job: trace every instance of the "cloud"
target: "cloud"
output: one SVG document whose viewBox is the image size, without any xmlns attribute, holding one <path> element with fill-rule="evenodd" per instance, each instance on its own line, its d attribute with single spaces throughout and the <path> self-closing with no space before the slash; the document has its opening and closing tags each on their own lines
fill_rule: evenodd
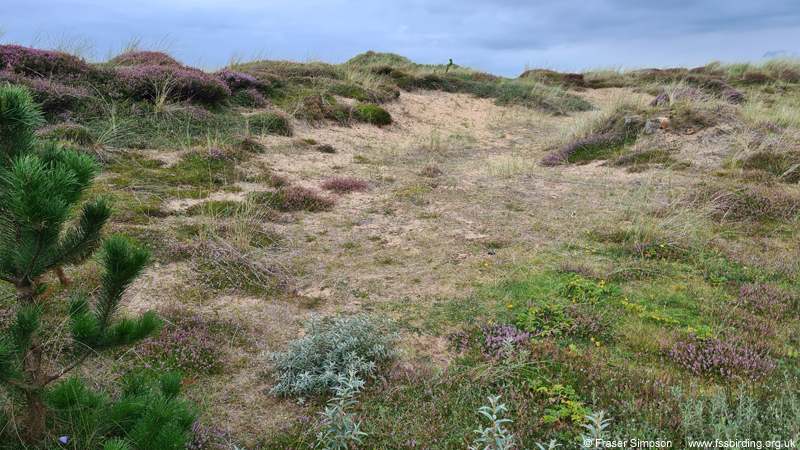
<svg viewBox="0 0 800 450">
<path fill-rule="evenodd" d="M 757 60 L 779 45 L 790 55 L 800 51 L 796 36 L 800 35 L 800 3 L 795 0 L 774 0 L 767 7 L 760 2 L 736 2 L 717 0 L 672 0 L 668 2 L 649 2 L 638 0 L 494 0 L 415 0 L 374 2 L 365 0 L 300 0 L 276 3 L 253 0 L 130 0 L 126 2 L 45 0 L 37 2 L 15 2 L 7 8 L 9 31 L 3 40 L 27 43 L 38 30 L 89 37 L 101 48 L 108 48 L 138 35 L 146 42 L 175 39 L 179 56 L 190 63 L 201 57 L 208 65 L 224 64 L 233 52 L 247 55 L 263 50 L 274 58 L 302 58 L 311 54 L 330 62 L 341 62 L 369 49 L 398 53 L 423 63 L 439 63 L 452 57 L 459 64 L 470 64 L 503 75 L 517 74 L 527 62 L 574 68 L 615 64 L 660 67 L 682 63 L 699 65 L 714 59 Z"/>
<path fill-rule="evenodd" d="M 762 57 L 765 58 L 770 58 L 783 55 L 786 55 L 787 52 L 784 50 L 780 50 L 776 51 L 769 51 L 764 53 Z"/>
</svg>

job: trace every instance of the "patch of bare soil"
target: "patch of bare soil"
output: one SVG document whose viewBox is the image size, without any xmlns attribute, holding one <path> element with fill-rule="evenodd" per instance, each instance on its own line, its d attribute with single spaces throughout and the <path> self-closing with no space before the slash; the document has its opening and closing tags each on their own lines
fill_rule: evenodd
<svg viewBox="0 0 800 450">
<path fill-rule="evenodd" d="M 181 159 L 179 151 L 165 151 L 157 149 L 143 149 L 138 151 L 136 152 L 150 159 L 156 160 L 164 162 L 164 168 L 170 167 L 178 163 Z"/>
</svg>

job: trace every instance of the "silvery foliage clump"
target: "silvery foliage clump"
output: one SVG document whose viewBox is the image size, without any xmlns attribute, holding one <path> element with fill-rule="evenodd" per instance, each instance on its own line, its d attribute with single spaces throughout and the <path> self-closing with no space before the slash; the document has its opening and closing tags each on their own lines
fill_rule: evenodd
<svg viewBox="0 0 800 450">
<path fill-rule="evenodd" d="M 582 424 L 581 427 L 588 429 L 588 434 L 580 434 L 580 448 L 584 450 L 591 450 L 603 448 L 594 444 L 611 440 L 611 438 L 606 429 L 611 423 L 611 419 L 604 419 L 605 411 L 599 411 L 601 412 L 586 415 L 585 418 L 591 423 L 587 424 Z M 591 445 L 586 445 L 588 443 Z"/>
<path fill-rule="evenodd" d="M 292 342 L 286 351 L 280 353 L 264 352 L 275 366 L 275 379 L 279 382 L 269 391 L 276 396 L 302 395 L 313 396 L 321 394 L 337 386 L 341 377 L 346 377 L 351 371 L 355 373 L 356 379 L 361 380 L 375 370 L 375 360 L 392 357 L 399 353 L 391 348 L 392 344 L 399 339 L 399 334 L 390 330 L 391 320 L 378 318 L 367 315 L 358 315 L 350 318 L 323 318 L 312 316 L 306 323 L 306 332 L 305 336 Z"/>
<path fill-rule="evenodd" d="M 509 431 L 503 427 L 503 423 L 510 422 L 514 422 L 510 419 L 499 419 L 498 414 L 503 411 L 507 411 L 505 404 L 497 404 L 501 396 L 491 396 L 487 398 L 490 402 L 490 406 L 482 406 L 477 412 L 490 420 L 492 426 L 485 428 L 477 428 L 474 432 L 480 434 L 473 442 L 474 446 L 469 446 L 469 450 L 507 450 L 515 447 L 514 436 Z"/>
<path fill-rule="evenodd" d="M 346 450 L 350 441 L 362 442 L 359 436 L 364 436 L 368 434 L 359 430 L 361 422 L 355 423 L 354 418 L 355 414 L 345 411 L 358 402 L 354 398 L 364 384 L 364 381 L 357 378 L 354 371 L 350 370 L 349 377 L 339 376 L 337 385 L 334 389 L 337 395 L 329 401 L 324 412 L 318 413 L 324 417 L 322 424 L 324 430 L 317 434 L 317 442 L 316 447 L 320 447 L 325 450 Z"/>
<path fill-rule="evenodd" d="M 539 450 L 553 450 L 557 447 L 563 445 L 558 443 L 556 443 L 558 442 L 554 439 L 550 441 L 549 446 L 545 447 L 540 443 L 536 443 L 537 447 L 538 446 Z"/>
</svg>

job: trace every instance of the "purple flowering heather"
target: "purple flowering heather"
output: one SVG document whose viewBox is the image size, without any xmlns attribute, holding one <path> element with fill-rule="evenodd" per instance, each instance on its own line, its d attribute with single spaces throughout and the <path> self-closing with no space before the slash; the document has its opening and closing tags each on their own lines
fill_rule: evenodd
<svg viewBox="0 0 800 450">
<path fill-rule="evenodd" d="M 572 273 L 580 275 L 586 278 L 595 278 L 597 275 L 595 270 L 590 267 L 578 264 L 566 263 L 557 267 L 556 271 L 560 273 Z"/>
<path fill-rule="evenodd" d="M 184 444 L 187 450 L 206 450 L 223 448 L 224 443 L 230 440 L 229 430 L 220 428 L 216 426 L 206 426 L 200 422 L 195 422 L 190 432 L 189 436 L 190 440 Z"/>
<path fill-rule="evenodd" d="M 342 194 L 357 191 L 363 191 L 369 188 L 365 181 L 353 178 L 332 178 L 326 180 L 320 184 L 320 188 Z"/>
<path fill-rule="evenodd" d="M 756 124 L 767 129 L 772 132 L 777 133 L 782 133 L 783 131 L 778 125 L 772 122 L 766 121 L 761 121 Z"/>
<path fill-rule="evenodd" d="M 614 340 L 611 318 L 606 316 L 600 310 L 592 310 L 585 307 L 569 307 L 564 309 L 565 317 L 572 323 L 562 331 L 565 335 L 583 338 L 595 338 L 607 342 Z"/>
<path fill-rule="evenodd" d="M 777 319 L 781 318 L 784 314 L 796 308 L 800 299 L 797 291 L 788 291 L 779 287 L 773 283 L 748 283 L 741 286 L 738 297 L 739 305 L 751 313 Z"/>
<path fill-rule="evenodd" d="M 95 75 L 99 70 L 82 60 L 72 55 L 56 51 L 42 50 L 16 45 L 0 45 L 0 70 L 6 70 L 30 76 L 47 77 L 51 75 L 65 75 L 70 74 L 82 76 Z"/>
<path fill-rule="evenodd" d="M 96 101 L 87 88 L 80 86 L 71 86 L 63 84 L 50 78 L 40 78 L 20 77 L 17 84 L 25 85 L 30 91 L 34 100 L 42 105 L 42 111 L 48 114 L 57 114 L 82 108 L 90 107 Z M 1 74 L 0 78 L 4 78 Z"/>
<path fill-rule="evenodd" d="M 722 99 L 730 103 L 741 103 L 746 100 L 745 93 L 733 88 L 723 90 L 721 94 L 720 94 Z"/>
<path fill-rule="evenodd" d="M 240 72 L 228 70 L 222 70 L 212 74 L 212 76 L 222 81 L 229 87 L 232 92 L 240 89 L 253 88 L 257 87 L 261 85 L 261 81 L 252 75 Z"/>
<path fill-rule="evenodd" d="M 711 79 L 704 81 L 701 85 L 702 88 L 715 92 L 721 92 L 727 89 L 731 89 L 732 88 L 729 84 L 722 80 L 718 79 Z"/>
<path fill-rule="evenodd" d="M 335 201 L 323 197 L 309 189 L 297 186 L 286 188 L 281 188 L 274 191 L 264 192 L 254 194 L 253 199 L 256 203 L 267 205 L 280 211 L 299 211 L 303 210 L 313 212 L 328 210 L 334 206 Z"/>
<path fill-rule="evenodd" d="M 736 221 L 763 220 L 790 220 L 800 212 L 800 196 L 793 195 L 775 187 L 754 185 L 744 185 L 731 190 L 722 187 L 708 186 L 701 189 L 688 199 L 710 201 L 715 205 L 715 216 L 720 219 L 727 219 Z"/>
<path fill-rule="evenodd" d="M 755 343 L 746 341 L 739 337 L 728 337 L 724 339 L 711 338 L 705 339 L 698 339 L 693 332 L 685 336 L 673 336 L 673 339 L 663 339 L 660 344 L 662 355 L 669 360 L 685 368 L 696 375 L 727 379 L 747 379 L 755 381 L 772 372 L 776 367 L 767 345 L 761 342 Z"/>
<path fill-rule="evenodd" d="M 511 343 L 511 349 L 514 350 L 527 345 L 533 336 L 530 332 L 522 331 L 513 324 L 488 321 L 482 324 L 478 324 L 469 329 L 456 331 L 450 337 L 458 351 L 466 351 L 472 349 L 476 349 L 488 360 L 496 359 L 508 356 L 505 351 L 509 349 L 507 343 Z"/>
<path fill-rule="evenodd" d="M 756 336 L 760 339 L 774 339 L 778 336 L 776 327 L 774 323 L 768 319 L 755 315 L 746 309 L 732 308 L 725 313 L 724 322 L 728 326 L 733 330 L 744 332 L 750 336 Z"/>
<path fill-rule="evenodd" d="M 549 154 L 540 160 L 539 164 L 543 166 L 554 166 L 566 163 L 571 162 L 582 157 L 596 156 L 608 149 L 624 143 L 625 138 L 622 134 L 609 132 L 609 133 L 596 134 L 584 139 L 580 139 L 564 147 Z"/>
<path fill-rule="evenodd" d="M 769 253 L 774 248 L 763 242 L 758 242 L 759 245 L 748 245 L 743 248 L 731 246 L 729 241 L 719 240 L 714 244 L 721 250 L 728 261 L 742 266 L 753 267 L 759 267 L 762 269 L 787 278 L 795 278 L 800 277 L 800 251 L 796 250 L 792 251 L 781 251 L 779 254 Z"/>
<path fill-rule="evenodd" d="M 673 90 L 670 96 L 670 92 L 665 92 L 657 96 L 651 103 L 652 106 L 658 106 L 665 103 L 669 103 L 674 100 L 676 101 L 681 100 L 688 99 L 693 101 L 699 97 L 701 93 L 696 88 L 681 87 Z"/>
<path fill-rule="evenodd" d="M 182 64 L 166 53 L 153 51 L 132 51 L 117 56 L 110 61 L 111 63 L 122 66 L 154 66 L 177 67 L 183 67 Z"/>
<path fill-rule="evenodd" d="M 0 309 L 0 330 L 4 331 L 13 321 L 15 316 L 14 312 L 12 308 L 5 309 Z"/>
<path fill-rule="evenodd" d="M 117 76 L 113 82 L 115 90 L 127 97 L 139 100 L 144 99 L 154 99 L 165 90 L 168 97 L 178 100 L 191 100 L 208 103 L 218 102 L 231 96 L 231 90 L 221 81 L 196 69 L 158 66 L 137 66 L 135 67 L 124 67 L 117 69 Z"/>
<path fill-rule="evenodd" d="M 137 357 L 131 360 L 132 363 L 144 362 L 146 368 L 153 368 L 160 371 L 179 371 L 194 378 L 211 373 L 220 373 L 227 362 L 227 356 L 222 348 L 234 334 L 241 331 L 236 323 L 229 320 L 214 319 L 192 314 L 185 308 L 171 308 L 161 311 L 159 315 L 164 318 L 165 326 L 161 332 L 142 341 L 137 350 Z"/>
</svg>

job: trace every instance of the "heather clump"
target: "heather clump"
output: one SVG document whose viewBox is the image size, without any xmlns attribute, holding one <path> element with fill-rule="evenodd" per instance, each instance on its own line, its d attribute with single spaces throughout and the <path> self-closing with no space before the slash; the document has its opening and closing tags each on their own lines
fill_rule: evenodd
<svg viewBox="0 0 800 450">
<path fill-rule="evenodd" d="M 663 104 L 668 104 L 677 101 L 689 100 L 690 101 L 696 100 L 701 95 L 700 91 L 694 88 L 686 87 L 680 87 L 672 90 L 664 92 L 658 95 L 651 103 L 652 106 L 659 106 Z"/>
<path fill-rule="evenodd" d="M 79 58 L 62 52 L 37 49 L 16 45 L 0 45 L 0 70 L 5 70 L 31 77 L 47 78 L 53 76 L 59 77 L 64 76 L 70 76 L 90 79 L 99 73 L 98 69 Z"/>
<path fill-rule="evenodd" d="M 295 211 L 302 211 L 315 212 L 328 210 L 334 206 L 334 201 L 324 197 L 309 189 L 297 186 L 292 187 L 280 188 L 273 191 L 254 193 L 251 197 L 255 204 L 264 205 L 282 211 L 288 212 Z"/>
<path fill-rule="evenodd" d="M 800 73 L 794 70 L 786 68 L 779 71 L 778 76 L 779 79 L 788 83 L 796 83 L 800 82 Z"/>
<path fill-rule="evenodd" d="M 482 82 L 493 82 L 498 80 L 499 78 L 495 75 L 482 72 L 474 72 L 470 75 L 473 81 Z"/>
<path fill-rule="evenodd" d="M 233 105 L 255 108 L 267 108 L 270 104 L 266 97 L 255 88 L 245 88 L 247 89 L 242 89 L 236 92 L 232 95 L 230 100 Z"/>
<path fill-rule="evenodd" d="M 14 85 L 20 85 L 26 87 L 35 101 L 41 105 L 41 109 L 47 116 L 63 120 L 92 118 L 100 113 L 99 104 L 96 98 L 89 89 L 83 86 L 64 84 L 52 78 L 26 77 L 18 75 L 8 71 L 0 71 L 0 83 L 6 81 Z"/>
<path fill-rule="evenodd" d="M 192 425 L 187 442 L 185 444 L 186 450 L 217 450 L 225 448 L 226 443 L 231 442 L 230 430 L 225 428 L 221 428 L 215 425 L 207 425 L 203 422 L 197 421 Z"/>
<path fill-rule="evenodd" d="M 281 112 L 274 111 L 266 111 L 248 116 L 248 124 L 251 132 L 265 134 L 272 134 L 284 136 L 293 136 L 293 130 L 289 117 Z"/>
<path fill-rule="evenodd" d="M 116 66 L 153 66 L 176 67 L 184 67 L 181 63 L 166 53 L 155 51 L 132 51 L 118 55 L 109 61 L 110 64 Z"/>
<path fill-rule="evenodd" d="M 214 73 L 213 76 L 226 84 L 231 91 L 237 91 L 242 89 L 257 88 L 262 84 L 260 80 L 251 74 L 229 70 L 223 70 Z"/>
<path fill-rule="evenodd" d="M 243 151 L 257 153 L 262 153 L 265 149 L 264 145 L 251 135 L 243 134 L 238 134 L 234 136 L 234 145 L 238 148 Z"/>
<path fill-rule="evenodd" d="M 229 359 L 224 349 L 234 335 L 241 332 L 240 325 L 230 320 L 212 318 L 193 313 L 184 307 L 164 309 L 158 313 L 166 322 L 162 331 L 142 341 L 136 349 L 136 357 L 132 357 L 127 353 L 120 357 L 124 370 L 139 369 L 152 369 L 160 373 L 169 372 L 180 372 L 190 379 L 223 372 Z"/>
<path fill-rule="evenodd" d="M 91 145 L 95 143 L 95 138 L 87 128 L 79 124 L 68 122 L 63 122 L 52 125 L 49 125 L 37 130 L 36 135 L 42 139 L 53 140 L 62 140 L 71 141 L 83 145 Z"/>
<path fill-rule="evenodd" d="M 747 380 L 756 381 L 770 374 L 777 366 L 773 359 L 769 346 L 761 342 L 753 342 L 736 335 L 719 338 L 710 337 L 701 338 L 692 333 L 683 335 L 677 334 L 660 339 L 660 348 L 663 362 L 670 362 L 684 368 L 695 375 L 720 379 Z"/>
<path fill-rule="evenodd" d="M 749 337 L 758 337 L 758 339 L 766 339 L 768 340 L 777 338 L 778 334 L 778 329 L 773 321 L 767 318 L 753 314 L 750 310 L 737 307 L 733 307 L 726 311 L 724 317 L 724 322 L 728 329 L 728 333 L 738 332 L 742 332 Z"/>
<path fill-rule="evenodd" d="M 744 243 L 733 244 L 733 242 L 719 239 L 714 243 L 718 250 L 719 254 L 724 257 L 724 261 L 728 263 L 726 267 L 745 267 L 757 270 L 763 274 L 768 274 L 771 279 L 793 279 L 800 275 L 800 250 L 775 247 L 774 244 L 757 241 L 751 237 Z M 762 281 L 754 278 L 751 282 Z"/>
<path fill-rule="evenodd" d="M 575 162 L 582 160 L 600 157 L 623 145 L 626 139 L 621 135 L 613 133 L 604 133 L 577 140 L 570 144 L 550 153 L 539 161 L 539 164 L 543 166 L 553 166 Z"/>
<path fill-rule="evenodd" d="M 217 103 L 230 97 L 231 93 L 230 89 L 221 81 L 196 69 L 164 66 L 131 66 L 116 69 L 116 76 L 112 82 L 112 90 L 134 100 L 147 100 L 160 101 L 164 99 L 179 101 L 189 100 L 204 103 Z"/>
<path fill-rule="evenodd" d="M 337 151 L 335 147 L 334 147 L 330 144 L 324 143 L 319 144 L 315 145 L 315 149 L 320 152 L 323 153 L 332 154 L 337 153 Z"/>
<path fill-rule="evenodd" d="M 785 314 L 794 313 L 793 316 L 797 316 L 797 308 L 800 303 L 800 298 L 797 291 L 789 291 L 782 288 L 773 283 L 747 283 L 742 285 L 738 294 L 738 303 L 741 307 L 754 314 L 769 317 L 775 319 L 781 319 Z"/>
<path fill-rule="evenodd" d="M 768 121 L 761 121 L 755 124 L 757 125 L 757 126 L 767 130 L 768 131 L 775 133 L 782 133 L 784 130 L 778 125 L 772 122 Z"/>
<path fill-rule="evenodd" d="M 512 356 L 517 350 L 525 348 L 534 334 L 523 330 L 510 323 L 504 323 L 490 320 L 485 322 L 471 325 L 450 335 L 450 339 L 454 344 L 457 351 L 462 352 L 472 351 L 487 360 L 494 360 Z"/>
<path fill-rule="evenodd" d="M 724 101 L 735 104 L 742 103 L 746 100 L 746 96 L 742 91 L 732 88 L 726 89 L 721 92 L 720 96 Z"/>
<path fill-rule="evenodd" d="M 300 79 L 305 78 L 309 79 L 314 78 L 326 78 L 335 80 L 340 78 L 339 72 L 333 65 L 321 62 L 314 62 L 302 63 L 290 61 L 268 60 L 262 60 L 248 63 L 235 65 L 235 69 L 250 73 L 268 73 L 281 78 L 296 78 Z"/>
<path fill-rule="evenodd" d="M 576 136 L 570 143 L 550 153 L 538 162 L 543 166 L 554 166 L 568 163 L 583 162 L 606 157 L 626 146 L 636 141 L 641 130 L 641 119 L 634 115 L 630 115 L 630 110 L 621 107 L 616 109 L 610 117 L 605 117 L 592 124 L 590 130 L 581 135 Z"/>
<path fill-rule="evenodd" d="M 391 348 L 400 336 L 392 330 L 390 320 L 377 318 L 365 315 L 358 315 L 350 318 L 337 318 L 312 316 L 305 324 L 305 336 L 291 342 L 286 350 L 279 353 L 267 352 L 266 355 L 275 367 L 274 377 L 278 383 L 269 391 L 277 396 L 305 395 L 316 396 L 329 391 L 339 384 L 342 377 L 349 377 L 352 371 L 356 380 L 363 380 L 373 375 L 379 362 L 391 360 L 399 353 Z"/>
<path fill-rule="evenodd" d="M 369 187 L 367 183 L 363 180 L 352 178 L 332 178 L 324 181 L 320 184 L 320 188 L 341 194 L 352 192 L 357 192 L 367 190 Z"/>
<path fill-rule="evenodd" d="M 545 84 L 562 84 L 583 87 L 587 86 L 584 74 L 576 73 L 561 73 L 547 69 L 532 69 L 522 73 L 518 78 L 524 78 L 537 80 Z"/>
<path fill-rule="evenodd" d="M 746 85 L 761 85 L 769 83 L 773 80 L 767 75 L 762 73 L 756 72 L 747 72 L 742 75 L 737 81 L 741 84 Z"/>
<path fill-rule="evenodd" d="M 563 329 L 563 335 L 585 340 L 587 339 L 595 345 L 600 347 L 600 343 L 607 344 L 614 342 L 616 338 L 613 327 L 613 317 L 602 308 L 588 307 L 582 305 L 565 308 L 565 318 L 569 325 Z"/>
<path fill-rule="evenodd" d="M 786 192 L 779 187 L 752 185 L 743 185 L 731 188 L 716 186 L 708 186 L 702 187 L 694 194 L 689 197 L 690 201 L 696 202 L 700 201 L 710 203 L 713 207 L 713 216 L 719 220 L 748 221 L 761 221 L 790 220 L 800 213 L 800 197 Z"/>
<path fill-rule="evenodd" d="M 700 85 L 701 88 L 715 93 L 720 93 L 728 89 L 732 89 L 732 87 L 726 82 L 722 80 L 718 79 L 708 79 L 703 81 Z"/>
</svg>

